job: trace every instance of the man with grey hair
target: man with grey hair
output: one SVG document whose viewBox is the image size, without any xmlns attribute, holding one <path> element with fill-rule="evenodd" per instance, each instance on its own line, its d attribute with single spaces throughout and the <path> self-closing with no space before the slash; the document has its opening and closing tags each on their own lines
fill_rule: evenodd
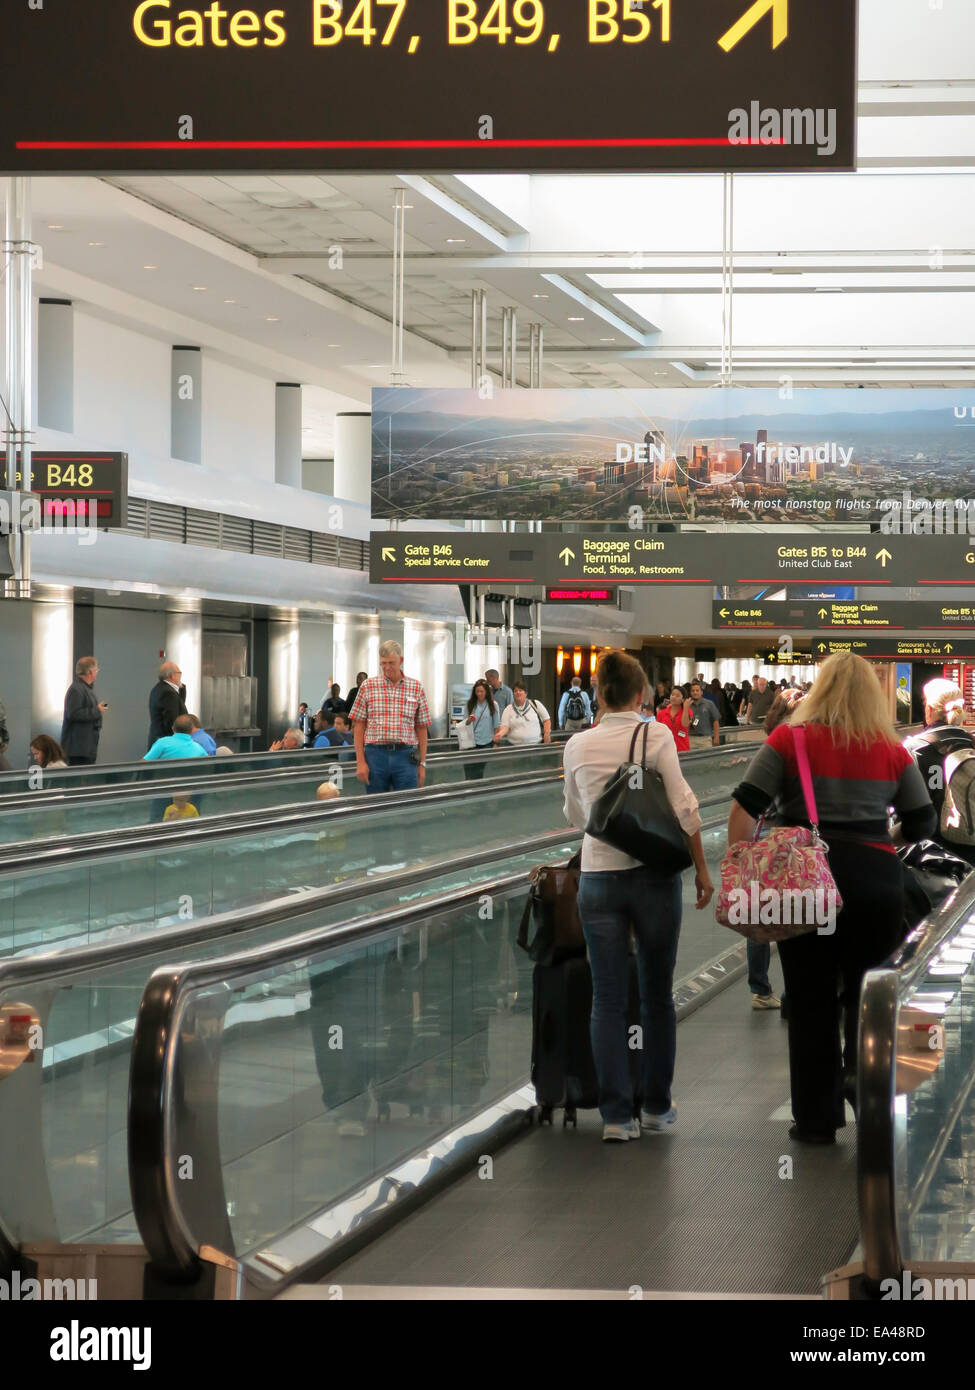
<svg viewBox="0 0 975 1390">
<path fill-rule="evenodd" d="M 69 766 L 95 764 L 100 734 L 107 703 L 97 700 L 93 688 L 99 670 L 97 659 L 91 655 L 77 660 L 74 679 L 65 696 L 60 742 Z"/>
<path fill-rule="evenodd" d="M 364 783 L 368 794 L 420 787 L 424 785 L 428 729 L 432 722 L 423 688 L 418 681 L 403 674 L 403 650 L 397 642 L 385 641 L 379 649 L 381 675 L 362 681 L 350 712 L 356 753 L 356 778 Z"/>
<path fill-rule="evenodd" d="M 181 682 L 182 671 L 176 662 L 166 661 L 159 667 L 159 679 L 150 692 L 149 701 L 150 726 L 148 744 L 150 748 L 159 739 L 171 736 L 175 720 L 188 712 L 185 701 L 186 687 Z"/>
<path fill-rule="evenodd" d="M 498 671 L 492 668 L 485 672 L 485 677 L 491 689 L 494 700 L 497 706 L 499 715 L 503 715 L 504 711 L 513 701 L 513 694 L 511 688 L 502 682 Z"/>
</svg>

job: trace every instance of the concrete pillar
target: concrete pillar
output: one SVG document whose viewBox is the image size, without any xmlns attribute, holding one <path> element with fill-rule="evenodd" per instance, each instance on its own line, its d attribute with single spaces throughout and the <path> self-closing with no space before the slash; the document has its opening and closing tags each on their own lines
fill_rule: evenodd
<svg viewBox="0 0 975 1390">
<path fill-rule="evenodd" d="M 71 590 L 65 590 L 63 596 L 49 601 L 33 601 L 31 608 L 32 629 L 31 722 L 23 748 L 15 750 L 17 757 L 11 759 L 12 765 L 22 766 L 28 756 L 29 738 L 44 732 L 58 739 L 61 730 L 64 697 L 74 675 L 73 606 Z"/>
<path fill-rule="evenodd" d="M 171 457 L 199 465 L 202 461 L 202 354 L 200 348 L 191 346 L 173 346 L 172 353 Z"/>
<path fill-rule="evenodd" d="M 268 726 L 272 741 L 280 738 L 285 730 L 293 725 L 296 718 L 300 696 L 299 691 L 299 626 L 297 620 L 280 621 L 272 620 L 268 622 Z"/>
<path fill-rule="evenodd" d="M 302 483 L 301 447 L 302 439 L 302 390 L 300 384 L 278 382 L 275 387 L 275 482 L 300 489 Z"/>
<path fill-rule="evenodd" d="M 74 363 L 73 314 L 72 300 L 40 298 L 38 309 L 37 346 L 38 358 L 37 387 L 38 410 L 37 417 L 39 426 L 69 433 L 73 432 Z"/>
<path fill-rule="evenodd" d="M 357 503 L 368 507 L 370 503 L 371 483 L 372 418 L 369 412 L 355 413 L 337 413 L 335 422 L 334 461 L 334 494 L 336 498 Z"/>
<path fill-rule="evenodd" d="M 202 618 L 199 612 L 169 612 L 166 616 L 166 633 L 165 660 L 177 662 L 182 672 L 182 681 L 186 688 L 186 705 L 189 712 L 199 714 L 202 688 Z"/>
</svg>

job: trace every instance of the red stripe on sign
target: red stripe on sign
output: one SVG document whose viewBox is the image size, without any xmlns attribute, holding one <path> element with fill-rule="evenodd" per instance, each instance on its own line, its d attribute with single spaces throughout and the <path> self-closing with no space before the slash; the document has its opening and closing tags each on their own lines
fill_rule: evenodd
<svg viewBox="0 0 975 1390">
<path fill-rule="evenodd" d="M 715 137 L 546 139 L 444 140 L 308 140 L 224 141 L 213 140 L 99 141 L 38 141 L 24 140 L 15 142 L 18 150 L 45 151 L 80 150 L 211 151 L 392 150 L 424 150 L 531 149 L 728 147 L 738 145 L 781 145 L 784 141 L 736 140 L 724 137 Z"/>
</svg>

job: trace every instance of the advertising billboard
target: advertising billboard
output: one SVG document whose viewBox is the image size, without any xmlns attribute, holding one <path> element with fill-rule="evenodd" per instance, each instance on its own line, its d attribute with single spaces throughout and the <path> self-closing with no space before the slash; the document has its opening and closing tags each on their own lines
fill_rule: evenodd
<svg viewBox="0 0 975 1390">
<path fill-rule="evenodd" d="M 702 388 L 650 390 L 497 390 L 484 397 L 477 390 L 375 389 L 372 395 L 372 511 L 380 519 L 596 521 L 632 525 L 648 521 L 795 524 L 882 521 L 885 529 L 910 533 L 975 530 L 975 439 L 975 392 L 946 389 L 796 389 L 785 396 L 774 388 Z M 937 498 L 942 504 L 934 516 L 929 506 Z"/>
</svg>

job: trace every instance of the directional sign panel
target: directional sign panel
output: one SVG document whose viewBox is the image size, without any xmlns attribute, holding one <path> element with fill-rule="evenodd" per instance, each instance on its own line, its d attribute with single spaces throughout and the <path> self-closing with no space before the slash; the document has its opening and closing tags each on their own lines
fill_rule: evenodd
<svg viewBox="0 0 975 1390">
<path fill-rule="evenodd" d="M 851 651 L 868 659 L 888 659 L 939 662 L 975 656 L 975 640 L 948 637 L 944 639 L 900 639 L 892 636 L 887 638 L 817 638 L 813 643 L 813 657 L 818 660 L 840 651 Z"/>
<path fill-rule="evenodd" d="M 783 631 L 813 629 L 837 631 L 850 629 L 899 630 L 975 630 L 975 596 L 969 601 L 938 602 L 930 601 L 901 602 L 824 600 L 818 601 L 776 601 L 714 600 L 712 606 L 712 627 L 716 630 L 770 630 Z"/>
<path fill-rule="evenodd" d="M 520 583 L 584 588 L 600 584 L 699 585 L 759 583 L 798 584 L 837 582 L 874 585 L 975 585 L 975 539 L 956 536 L 859 535 L 851 539 L 826 534 L 781 537 L 738 532 L 654 534 L 638 531 L 611 533 L 553 533 L 517 535 L 458 532 L 374 533 L 371 538 L 371 582 Z"/>
<path fill-rule="evenodd" d="M 9 173 L 139 171 L 187 174 L 296 170 L 483 171 L 708 169 L 761 171 L 853 169 L 855 161 L 856 0 L 404 0 L 278 0 L 274 7 L 194 0 L 3 0 L 2 46 L 8 60 L 0 93 L 0 169 Z"/>
<path fill-rule="evenodd" d="M 42 517 L 46 524 L 51 518 L 83 516 L 93 525 L 103 528 L 121 528 L 125 526 L 128 478 L 128 455 L 124 453 L 71 452 L 33 450 L 32 455 L 31 492 L 41 498 Z M 0 489 L 20 490 L 22 483 L 19 452 L 15 479 L 7 482 L 5 457 L 0 453 Z"/>
</svg>

